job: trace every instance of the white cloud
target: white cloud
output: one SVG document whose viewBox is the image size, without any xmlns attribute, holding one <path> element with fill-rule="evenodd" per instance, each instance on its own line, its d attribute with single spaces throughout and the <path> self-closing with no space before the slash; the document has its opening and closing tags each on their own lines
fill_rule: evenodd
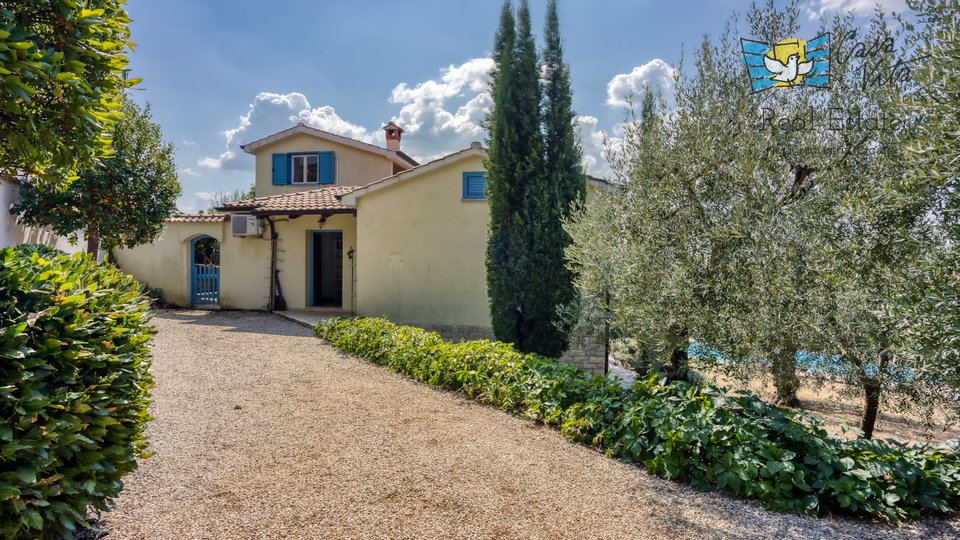
<svg viewBox="0 0 960 540">
<path fill-rule="evenodd" d="M 860 16 L 871 15 L 879 3 L 887 13 L 894 11 L 901 14 L 907 10 L 906 0 L 808 0 L 803 4 L 803 8 L 811 19 L 817 19 L 822 15 L 828 13 L 843 13 L 852 12 Z"/>
<path fill-rule="evenodd" d="M 184 194 L 178 201 L 178 208 L 185 213 L 191 213 L 200 210 L 207 210 L 217 197 L 217 193 L 213 192 L 195 192 L 191 194 Z"/>
<path fill-rule="evenodd" d="M 440 70 L 438 77 L 416 83 L 400 82 L 389 92 L 388 101 L 399 106 L 400 110 L 391 119 L 406 130 L 401 149 L 422 163 L 467 146 L 474 141 L 484 141 L 487 136 L 483 123 L 493 102 L 489 93 L 490 73 L 494 65 L 490 57 L 470 59 L 458 65 L 452 64 Z M 223 132 L 227 142 L 225 151 L 218 156 L 203 157 L 197 162 L 205 168 L 252 170 L 253 160 L 244 156 L 238 146 L 290 127 L 298 122 L 366 142 L 383 145 L 384 141 L 380 125 L 366 127 L 348 121 L 338 115 L 333 107 L 328 105 L 313 107 L 302 93 L 294 92 L 286 94 L 262 93 L 256 97 L 246 113 L 240 117 L 237 127 Z M 599 142 L 584 143 L 593 158 L 590 174 L 603 174 L 606 161 L 600 158 Z M 592 141 L 598 137 L 595 118 L 591 128 L 580 127 L 583 134 Z"/>
<path fill-rule="evenodd" d="M 330 106 L 323 106 L 311 109 L 307 103 L 307 108 L 300 111 L 296 116 L 296 122 L 301 122 L 305 124 L 328 132 L 366 142 L 372 142 L 374 138 L 372 134 L 364 127 L 349 122 L 338 116 L 334 108 Z"/>
<path fill-rule="evenodd" d="M 409 139 L 404 139 L 404 150 L 420 160 L 428 160 L 453 150 L 468 146 L 470 142 L 484 138 L 486 134 L 482 124 L 493 102 L 488 90 L 490 81 L 489 72 L 495 67 L 492 58 L 474 58 L 458 66 L 451 65 L 444 69 L 440 78 L 421 82 L 412 87 L 405 82 L 399 84 L 391 91 L 389 102 L 402 105 L 400 112 L 392 120 L 404 128 Z"/>
<path fill-rule="evenodd" d="M 584 115 L 574 118 L 575 131 L 580 142 L 582 151 L 582 164 L 587 174 L 599 177 L 608 177 L 612 174 L 608 160 L 608 149 L 616 146 L 621 140 L 616 137 L 610 137 L 602 130 L 598 129 L 598 119 L 592 116 Z M 614 133 L 621 129 L 619 125 L 614 127 Z"/>
<path fill-rule="evenodd" d="M 475 58 L 458 65 L 451 65 L 443 69 L 439 78 L 423 81 L 412 86 L 405 82 L 395 85 L 388 98 L 389 102 L 401 105 L 400 112 L 391 119 L 406 131 L 402 149 L 422 162 L 467 146 L 471 142 L 486 138 L 482 124 L 492 104 L 488 89 L 493 62 L 492 58 Z M 203 157 L 197 161 L 204 168 L 252 170 L 253 160 L 244 158 L 239 146 L 290 127 L 299 122 L 327 131 L 362 141 L 382 145 L 385 141 L 379 125 L 369 129 L 341 118 L 331 105 L 313 107 L 302 93 L 277 94 L 264 92 L 257 95 L 247 112 L 239 118 L 238 126 L 222 133 L 227 138 L 225 151 L 218 156 Z"/>
<path fill-rule="evenodd" d="M 188 147 L 193 146 L 195 146 L 197 143 L 194 141 L 184 139 L 182 142 L 183 145 Z"/>
<path fill-rule="evenodd" d="M 195 198 L 201 201 L 205 201 L 211 204 L 216 198 L 218 193 L 212 192 L 197 192 L 193 194 Z"/>
<path fill-rule="evenodd" d="M 675 69 L 663 60 L 656 58 L 641 66 L 634 67 L 630 73 L 619 74 L 613 77 L 607 84 L 607 105 L 622 107 L 629 107 L 631 99 L 638 102 L 645 83 L 653 92 L 660 91 L 666 94 L 673 90 Z"/>
<path fill-rule="evenodd" d="M 227 139 L 226 150 L 217 157 L 202 157 L 197 163 L 204 167 L 211 168 L 241 170 L 251 170 L 254 165 L 253 159 L 244 159 L 239 146 L 291 127 L 299 121 L 316 128 L 371 143 L 374 138 L 366 128 L 349 122 L 340 117 L 332 107 L 324 106 L 313 108 L 303 94 L 296 92 L 281 94 L 264 92 L 257 95 L 246 114 L 240 117 L 238 127 L 222 132 Z"/>
<path fill-rule="evenodd" d="M 196 171 L 191 168 L 187 167 L 188 168 L 183 168 L 178 171 L 184 175 L 198 177 L 203 176 L 198 172 Z"/>
</svg>

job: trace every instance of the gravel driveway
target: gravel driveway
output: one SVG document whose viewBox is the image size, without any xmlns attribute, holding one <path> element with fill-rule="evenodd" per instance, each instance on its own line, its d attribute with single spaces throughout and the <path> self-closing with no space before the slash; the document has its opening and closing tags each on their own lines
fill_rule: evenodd
<svg viewBox="0 0 960 540">
<path fill-rule="evenodd" d="M 843 520 L 823 520 L 768 512 L 754 504 L 659 479 L 577 444 L 569 443 L 557 432 L 419 384 L 324 346 L 308 329 L 270 315 L 235 312 L 162 311 L 153 320 L 159 331 L 153 345 L 156 386 L 149 433 L 153 455 L 130 477 L 114 511 L 105 515 L 107 539 L 378 538 L 781 538 L 959 537 L 959 520 L 918 522 L 898 529 Z"/>
</svg>

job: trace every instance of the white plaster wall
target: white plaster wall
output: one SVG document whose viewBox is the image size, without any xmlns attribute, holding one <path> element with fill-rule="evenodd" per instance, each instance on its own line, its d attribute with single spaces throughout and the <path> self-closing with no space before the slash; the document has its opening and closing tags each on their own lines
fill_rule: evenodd
<svg viewBox="0 0 960 540">
<path fill-rule="evenodd" d="M 46 245 L 70 253 L 83 251 L 84 245 L 71 245 L 66 238 L 58 235 L 47 229 L 21 226 L 17 221 L 17 216 L 9 213 L 10 208 L 19 201 L 19 185 L 9 180 L 0 178 L 0 249 L 24 243 L 33 243 Z"/>
</svg>

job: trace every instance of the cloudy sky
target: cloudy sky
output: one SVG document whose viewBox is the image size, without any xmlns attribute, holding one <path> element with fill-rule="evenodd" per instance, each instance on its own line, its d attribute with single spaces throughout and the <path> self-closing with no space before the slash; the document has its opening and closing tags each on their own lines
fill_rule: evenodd
<svg viewBox="0 0 960 540">
<path fill-rule="evenodd" d="M 154 118 L 174 145 L 183 195 L 178 204 L 183 211 L 205 209 L 214 194 L 252 185 L 254 158 L 238 149 L 239 145 L 300 123 L 376 144 L 383 144 L 381 126 L 391 119 L 406 129 L 401 149 L 424 161 L 486 139 L 481 122 L 491 102 L 487 90 L 491 46 L 501 5 L 500 0 L 369 0 L 357 1 L 279 0 L 269 3 L 234 0 L 130 0 L 132 40 L 138 44 L 131 61 L 133 76 L 145 80 L 133 94 L 138 103 L 150 102 Z M 657 0 L 560 0 L 560 14 L 566 59 L 571 68 L 574 100 L 586 168 L 602 177 L 608 170 L 602 151 L 604 137 L 616 137 L 629 96 L 646 82 L 652 86 L 669 84 L 671 66 L 679 60 L 684 43 L 688 51 L 707 34 L 716 34 L 733 11 L 746 11 L 750 2 L 730 0 L 688 0 L 668 2 Z M 810 18 L 820 11 L 871 11 L 875 0 L 804 0 L 803 9 Z M 545 0 L 530 0 L 535 32 L 541 35 Z M 889 9 L 903 10 L 903 0 L 882 0 Z"/>
</svg>

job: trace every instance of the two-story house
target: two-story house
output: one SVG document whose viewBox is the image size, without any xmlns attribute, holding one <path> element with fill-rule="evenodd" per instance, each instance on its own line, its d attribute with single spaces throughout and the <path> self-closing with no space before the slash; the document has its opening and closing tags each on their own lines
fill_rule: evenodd
<svg viewBox="0 0 960 540">
<path fill-rule="evenodd" d="M 182 215 L 169 219 L 163 237 L 153 244 L 116 252 L 121 267 L 152 287 L 162 288 L 165 300 L 184 307 L 217 304 L 223 308 L 262 310 L 329 310 L 368 316 L 383 316 L 398 322 L 434 328 L 453 335 L 470 336 L 489 334 L 490 324 L 484 262 L 489 214 L 485 194 L 484 150 L 479 143 L 421 165 L 399 150 L 403 130 L 391 122 L 385 126 L 386 149 L 322 131 L 301 124 L 240 147 L 256 159 L 256 198 L 228 203 L 216 214 Z M 588 179 L 589 192 L 604 184 L 601 180 Z"/>
</svg>

